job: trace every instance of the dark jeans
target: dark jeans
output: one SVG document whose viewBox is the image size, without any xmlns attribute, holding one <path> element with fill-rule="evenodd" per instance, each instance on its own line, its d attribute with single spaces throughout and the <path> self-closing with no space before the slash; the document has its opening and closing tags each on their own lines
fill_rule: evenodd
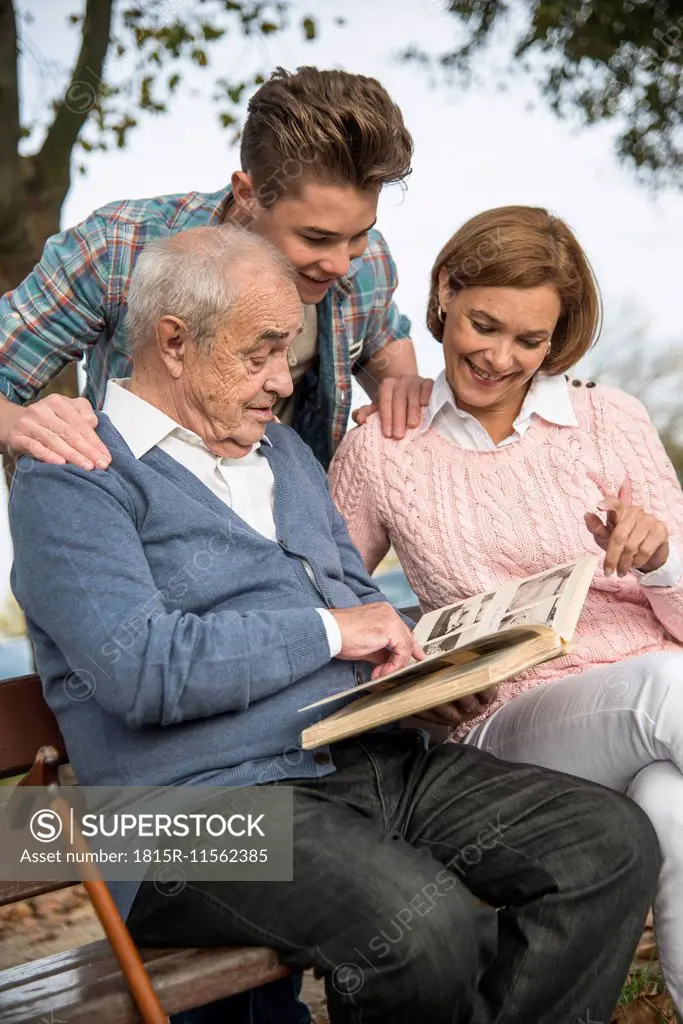
<svg viewBox="0 0 683 1024">
<path fill-rule="evenodd" d="M 171 1024 L 310 1024 L 311 1018 L 308 1008 L 298 998 L 301 987 L 301 974 L 295 974 L 250 991 L 171 1017 Z"/>
<path fill-rule="evenodd" d="M 158 893 L 151 882 L 143 882 L 128 921 L 137 942 L 149 945 L 268 945 L 278 950 L 283 960 L 299 970 L 313 965 L 324 975 L 332 1024 L 465 1024 L 571 1024 L 609 1021 L 655 891 L 660 859 L 655 833 L 640 808 L 622 796 L 585 781 L 531 766 L 509 764 L 469 746 L 446 744 L 425 751 L 418 733 L 407 730 L 395 733 L 373 733 L 335 745 L 336 774 L 294 783 L 294 881 L 285 883 L 191 882 L 172 899 Z"/>
</svg>

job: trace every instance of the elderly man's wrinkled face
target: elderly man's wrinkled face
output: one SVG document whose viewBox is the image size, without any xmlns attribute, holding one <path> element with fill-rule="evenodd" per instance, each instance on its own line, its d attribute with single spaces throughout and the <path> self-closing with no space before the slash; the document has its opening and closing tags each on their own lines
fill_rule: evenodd
<svg viewBox="0 0 683 1024">
<path fill-rule="evenodd" d="M 291 344 L 302 328 L 302 309 L 295 283 L 269 272 L 245 286 L 238 302 L 224 324 L 219 327 L 211 355 L 206 355 L 192 345 L 186 352 L 182 381 L 184 400 L 194 429 L 214 453 L 223 457 L 237 458 L 247 454 L 262 437 L 267 424 L 273 421 L 272 407 L 279 397 L 288 397 L 294 389 L 287 360 Z"/>
</svg>

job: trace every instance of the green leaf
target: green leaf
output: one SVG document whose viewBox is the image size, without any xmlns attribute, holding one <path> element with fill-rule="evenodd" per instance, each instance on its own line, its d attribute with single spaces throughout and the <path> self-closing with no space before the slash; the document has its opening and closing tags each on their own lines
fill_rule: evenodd
<svg viewBox="0 0 683 1024">
<path fill-rule="evenodd" d="M 175 73 L 169 77 L 167 85 L 170 92 L 174 92 L 181 81 L 182 76 L 178 73 Z"/>
<path fill-rule="evenodd" d="M 202 35 L 205 41 L 209 42 L 217 40 L 221 38 L 225 35 L 225 29 L 218 29 L 208 24 L 204 23 L 201 26 Z"/>
<path fill-rule="evenodd" d="M 138 122 L 135 119 L 125 115 L 120 122 L 111 126 L 111 129 L 115 136 L 117 148 L 121 149 L 125 147 L 128 132 L 131 128 L 136 127 Z"/>
<path fill-rule="evenodd" d="M 271 21 L 262 21 L 259 27 L 262 34 L 267 35 L 275 33 L 279 30 L 279 26 L 275 23 Z"/>
<path fill-rule="evenodd" d="M 235 124 L 237 119 L 231 114 L 226 112 L 219 113 L 219 121 L 222 127 L 225 128 L 229 127 Z"/>
<path fill-rule="evenodd" d="M 208 59 L 205 50 L 195 47 L 190 51 L 190 57 L 193 62 L 199 66 L 204 67 L 208 65 Z"/>
<path fill-rule="evenodd" d="M 315 39 L 317 35 L 317 28 L 316 23 L 312 17 L 305 17 L 302 21 L 302 28 L 303 28 L 306 41 L 311 41 Z"/>
<path fill-rule="evenodd" d="M 227 93 L 231 101 L 235 104 L 239 103 L 243 92 L 246 86 L 245 82 L 235 86 L 227 87 Z"/>
<path fill-rule="evenodd" d="M 152 96 L 152 92 L 153 76 L 149 75 L 143 77 L 140 83 L 139 104 L 141 108 L 150 111 L 154 110 L 156 104 Z"/>
<path fill-rule="evenodd" d="M 153 38 L 154 34 L 151 30 L 141 28 L 136 26 L 133 30 L 134 38 L 135 43 L 138 49 L 142 49 L 145 43 L 151 38 Z"/>
</svg>

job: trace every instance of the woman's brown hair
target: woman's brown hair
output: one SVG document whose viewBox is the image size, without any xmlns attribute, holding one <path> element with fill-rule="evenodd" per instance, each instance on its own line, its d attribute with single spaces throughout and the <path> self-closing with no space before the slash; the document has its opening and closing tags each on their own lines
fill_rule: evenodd
<svg viewBox="0 0 683 1024">
<path fill-rule="evenodd" d="M 303 179 L 310 177 L 335 185 L 347 185 L 364 190 L 402 181 L 410 173 L 413 144 L 399 108 L 376 79 L 339 70 L 323 70 L 305 65 L 293 73 L 279 67 L 251 98 L 241 140 L 241 166 L 253 179 L 261 205 L 270 206 L 285 194 L 298 194 Z"/>
<path fill-rule="evenodd" d="M 567 224 L 544 209 L 524 206 L 508 206 L 490 210 L 473 217 L 460 228 L 441 250 L 432 269 L 429 302 L 427 312 L 427 327 L 437 340 L 442 341 L 443 325 L 439 318 L 439 278 L 443 268 L 447 272 L 449 289 L 452 295 L 467 287 L 502 287 L 529 288 L 549 283 L 556 288 L 561 301 L 561 312 L 553 335 L 551 347 L 543 365 L 544 373 L 555 374 L 565 372 L 583 356 L 597 339 L 602 324 L 602 309 L 599 289 L 591 266 L 581 246 Z"/>
</svg>

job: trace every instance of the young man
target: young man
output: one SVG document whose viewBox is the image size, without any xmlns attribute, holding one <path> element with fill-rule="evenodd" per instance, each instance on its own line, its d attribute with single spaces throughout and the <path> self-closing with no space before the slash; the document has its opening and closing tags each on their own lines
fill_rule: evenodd
<svg viewBox="0 0 683 1024">
<path fill-rule="evenodd" d="M 108 467 L 112 457 L 94 431 L 109 379 L 131 376 L 131 348 L 124 321 L 129 284 L 138 255 L 146 242 L 197 226 L 229 223 L 247 227 L 268 239 L 294 263 L 305 325 L 290 362 L 295 394 L 275 408 L 280 419 L 294 427 L 326 468 L 345 431 L 351 402 L 351 373 L 360 373 L 364 388 L 378 403 L 386 434 L 402 437 L 406 426 L 418 426 L 421 406 L 428 402 L 432 383 L 419 378 L 407 318 L 400 315 L 392 299 L 398 278 L 385 239 L 373 228 L 381 186 L 403 180 L 410 171 L 412 141 L 399 110 L 376 79 L 307 67 L 291 73 L 278 69 L 251 99 L 241 142 L 241 170 L 232 174 L 231 185 L 215 194 L 194 193 L 112 203 L 48 241 L 40 263 L 22 284 L 0 299 L 0 447 L 56 464 L 72 463 L 85 469 Z M 235 1021 L 256 1019 L 261 1024 L 306 1024 L 308 1012 L 295 1001 L 287 980 L 248 996 L 235 997 L 228 1007 Z M 68 362 L 84 357 L 87 379 L 85 397 L 72 399 L 53 394 L 28 406 Z M 220 1019 L 220 1008 L 212 1015 L 186 1017 L 195 1023 Z"/>
<path fill-rule="evenodd" d="M 275 244 L 295 265 L 305 327 L 292 355 L 291 370 L 296 387 L 294 396 L 275 410 L 312 448 L 325 467 L 346 430 L 351 400 L 351 373 L 359 373 L 370 397 L 379 401 L 386 433 L 403 436 L 405 425 L 418 425 L 421 404 L 427 404 L 431 383 L 418 377 L 408 320 L 399 313 L 392 298 L 397 283 L 396 270 L 385 241 L 373 227 L 382 185 L 403 180 L 409 174 L 413 143 L 397 107 L 376 79 L 304 66 L 294 75 L 279 68 L 251 99 L 241 143 L 241 169 L 232 175 L 231 185 L 215 194 L 194 193 L 112 203 L 98 210 L 80 224 L 48 240 L 41 261 L 23 283 L 0 300 L 0 445 L 45 461 L 106 469 L 111 457 L 95 433 L 95 409 L 101 408 L 108 378 L 130 376 L 131 356 L 124 321 L 128 288 L 136 259 L 144 243 L 191 227 L 232 223 L 250 228 Z M 68 362 L 84 356 L 87 374 L 86 398 L 70 399 L 54 395 L 25 408 Z"/>
</svg>

